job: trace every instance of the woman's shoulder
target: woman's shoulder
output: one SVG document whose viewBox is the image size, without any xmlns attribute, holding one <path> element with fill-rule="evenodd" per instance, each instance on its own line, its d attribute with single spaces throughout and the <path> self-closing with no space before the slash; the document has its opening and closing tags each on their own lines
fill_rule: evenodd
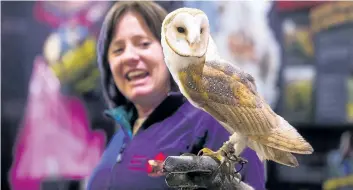
<svg viewBox="0 0 353 190">
<path fill-rule="evenodd" d="M 187 120 L 192 119 L 194 122 L 197 117 L 197 120 L 204 119 L 214 119 L 211 115 L 204 111 L 194 106 L 182 93 L 178 92 L 171 92 L 168 96 L 168 98 L 164 101 L 163 106 L 164 104 L 163 109 L 169 109 L 172 107 L 176 108 L 169 117 L 182 117 Z"/>
<path fill-rule="evenodd" d="M 210 114 L 198 108 L 197 108 L 188 101 L 185 101 L 183 105 L 180 107 L 179 112 L 185 116 L 183 117 L 189 118 L 195 120 L 196 118 L 198 119 L 215 120 Z"/>
<path fill-rule="evenodd" d="M 211 139 L 216 136 L 217 136 L 218 141 L 227 141 L 230 135 L 228 131 L 215 119 L 208 113 L 192 105 L 190 102 L 186 101 L 180 108 L 178 112 L 180 112 L 178 114 L 182 114 L 182 120 L 180 120 L 182 122 L 192 127 L 194 132 L 196 136 L 201 136 L 207 134 L 208 138 Z M 174 117 L 179 119 L 180 115 Z"/>
</svg>

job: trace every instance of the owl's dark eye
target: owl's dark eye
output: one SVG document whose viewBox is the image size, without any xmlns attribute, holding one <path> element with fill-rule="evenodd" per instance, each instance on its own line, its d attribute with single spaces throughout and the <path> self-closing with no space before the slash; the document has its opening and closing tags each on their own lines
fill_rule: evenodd
<svg viewBox="0 0 353 190">
<path fill-rule="evenodd" d="M 177 31 L 180 33 L 185 33 L 185 29 L 182 27 L 177 27 Z"/>
<path fill-rule="evenodd" d="M 203 28 L 200 29 L 200 34 L 204 33 L 203 32 Z"/>
</svg>

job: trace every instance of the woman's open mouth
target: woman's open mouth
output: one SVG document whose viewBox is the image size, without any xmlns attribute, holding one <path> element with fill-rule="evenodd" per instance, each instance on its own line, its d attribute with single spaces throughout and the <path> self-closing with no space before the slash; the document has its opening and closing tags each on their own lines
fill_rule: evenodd
<svg viewBox="0 0 353 190">
<path fill-rule="evenodd" d="M 139 70 L 134 70 L 136 71 L 131 71 L 126 74 L 125 77 L 128 81 L 131 81 L 138 80 L 146 78 L 149 74 L 147 71 Z"/>
</svg>

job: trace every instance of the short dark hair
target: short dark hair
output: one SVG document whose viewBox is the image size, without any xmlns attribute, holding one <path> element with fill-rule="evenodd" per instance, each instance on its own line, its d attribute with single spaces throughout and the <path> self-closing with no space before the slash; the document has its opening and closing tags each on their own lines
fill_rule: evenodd
<svg viewBox="0 0 353 190">
<path fill-rule="evenodd" d="M 122 105 L 126 105 L 131 102 L 124 97 L 121 92 L 117 88 L 113 78 L 109 67 L 107 55 L 108 55 L 108 51 L 113 35 L 116 26 L 120 19 L 125 13 L 132 12 L 136 12 L 141 15 L 149 29 L 157 40 L 161 41 L 161 31 L 162 23 L 167 14 L 167 11 L 155 2 L 139 1 L 126 1 L 122 2 L 116 2 L 113 6 L 108 12 L 103 22 L 99 36 L 97 47 L 97 53 L 98 65 L 100 70 L 102 86 L 103 95 L 106 102 L 109 108 L 113 108 Z M 171 87 L 171 91 L 178 91 L 178 88 L 172 77 L 170 75 Z"/>
</svg>

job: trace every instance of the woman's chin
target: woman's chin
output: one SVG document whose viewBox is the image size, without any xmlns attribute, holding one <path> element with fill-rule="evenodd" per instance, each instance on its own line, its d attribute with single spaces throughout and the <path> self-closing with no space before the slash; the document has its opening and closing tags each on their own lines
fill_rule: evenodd
<svg viewBox="0 0 353 190">
<path fill-rule="evenodd" d="M 154 91 L 152 87 L 148 86 L 137 86 L 139 87 L 135 87 L 132 91 L 132 96 L 133 98 L 131 99 L 139 99 L 153 94 Z"/>
</svg>

